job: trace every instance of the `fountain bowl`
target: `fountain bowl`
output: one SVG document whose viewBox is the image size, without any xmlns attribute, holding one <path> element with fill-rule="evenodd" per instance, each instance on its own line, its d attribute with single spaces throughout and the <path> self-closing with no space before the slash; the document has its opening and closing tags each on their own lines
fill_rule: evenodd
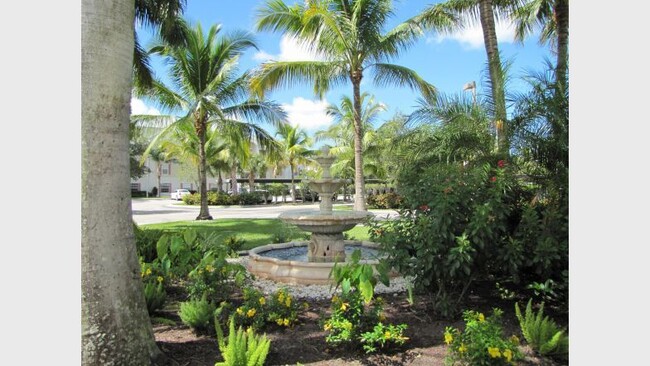
<svg viewBox="0 0 650 366">
<path fill-rule="evenodd" d="M 336 262 L 313 262 L 293 260 L 282 260 L 277 258 L 273 258 L 264 254 L 274 250 L 298 247 L 306 247 L 309 243 L 302 241 L 291 242 L 278 244 L 270 244 L 262 246 L 249 250 L 248 255 L 249 257 L 247 265 L 248 271 L 258 277 L 289 284 L 297 284 L 306 285 L 310 284 L 321 285 L 334 283 L 330 277 L 330 273 Z M 378 244 L 367 241 L 345 240 L 345 246 L 352 249 L 363 248 L 378 249 Z M 364 263 L 374 265 L 379 262 L 375 259 L 361 259 L 360 263 Z"/>
</svg>

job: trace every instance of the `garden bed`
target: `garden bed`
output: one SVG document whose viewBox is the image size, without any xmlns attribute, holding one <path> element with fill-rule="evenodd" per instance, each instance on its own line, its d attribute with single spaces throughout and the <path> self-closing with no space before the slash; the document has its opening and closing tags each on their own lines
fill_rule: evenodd
<svg viewBox="0 0 650 366">
<path fill-rule="evenodd" d="M 392 323 L 404 323 L 408 325 L 405 335 L 410 338 L 406 344 L 387 353 L 367 355 L 361 350 L 333 346 L 325 342 L 326 333 L 319 324 L 322 314 L 329 314 L 330 300 L 309 300 L 299 299 L 300 303 L 307 300 L 309 308 L 300 312 L 299 323 L 292 328 L 270 325 L 264 330 L 271 340 L 271 347 L 266 361 L 267 365 L 381 365 L 443 365 L 448 346 L 443 341 L 443 334 L 446 326 L 463 327 L 463 322 L 460 316 L 453 320 L 447 320 L 435 317 L 430 310 L 430 304 L 423 298 L 417 298 L 413 306 L 408 303 L 406 293 L 384 294 L 386 321 Z M 167 307 L 154 317 L 153 324 L 156 341 L 161 350 L 180 365 L 187 366 L 212 365 L 221 360 L 215 335 L 198 335 L 182 323 L 177 313 L 178 302 L 183 300 L 185 295 L 182 289 L 177 288 L 169 293 Z M 494 285 L 487 282 L 474 288 L 463 305 L 463 309 L 471 309 L 489 314 L 496 306 L 504 311 L 503 320 L 504 334 L 509 335 L 515 334 L 524 341 L 514 312 L 514 300 L 504 300 L 492 291 Z M 535 356 L 528 346 L 522 345 L 521 349 L 527 358 L 518 365 L 543 365 L 554 366 L 562 364 L 549 359 Z M 553 314 L 552 307 L 548 307 L 547 313 L 566 327 L 568 320 L 566 314 Z M 235 294 L 231 299 L 232 304 L 241 302 L 241 294 Z M 525 304 L 524 300 L 520 298 L 520 304 Z M 160 322 L 159 318 L 167 319 Z"/>
</svg>

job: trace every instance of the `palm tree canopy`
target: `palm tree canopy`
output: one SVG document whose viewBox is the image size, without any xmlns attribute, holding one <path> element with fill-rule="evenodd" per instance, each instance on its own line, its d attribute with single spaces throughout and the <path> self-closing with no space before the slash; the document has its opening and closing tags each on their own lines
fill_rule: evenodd
<svg viewBox="0 0 650 366">
<path fill-rule="evenodd" d="M 313 83 L 314 93 L 320 97 L 331 88 L 345 83 L 349 79 L 361 79 L 366 71 L 373 73 L 373 81 L 380 86 L 389 85 L 406 86 L 418 90 L 425 95 L 433 95 L 436 89 L 424 80 L 413 70 L 388 63 L 409 46 L 413 44 L 422 33 L 421 27 L 412 21 L 407 21 L 384 33 L 383 29 L 386 22 L 393 13 L 391 0 L 365 1 L 329 0 L 309 0 L 289 6 L 281 0 L 272 0 L 267 2 L 265 7 L 258 10 L 257 30 L 282 31 L 300 41 L 308 48 L 323 55 L 324 61 L 271 61 L 263 63 L 252 80 L 251 86 L 261 96 L 265 90 L 279 86 L 303 82 Z"/>
</svg>

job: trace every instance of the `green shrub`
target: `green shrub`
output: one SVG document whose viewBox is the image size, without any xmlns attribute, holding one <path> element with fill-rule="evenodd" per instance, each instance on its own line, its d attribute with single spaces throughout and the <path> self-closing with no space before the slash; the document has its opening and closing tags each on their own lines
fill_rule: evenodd
<svg viewBox="0 0 650 366">
<path fill-rule="evenodd" d="M 158 283 L 149 281 L 144 284 L 144 292 L 147 308 L 149 315 L 153 315 L 157 310 L 162 309 L 164 304 L 166 300 L 166 292 L 162 283 L 162 276 L 161 281 L 157 282 Z"/>
<path fill-rule="evenodd" d="M 267 322 L 274 323 L 280 326 L 291 327 L 297 322 L 298 318 L 299 305 L 292 297 L 288 290 L 284 288 L 280 288 L 275 293 L 271 294 L 268 302 L 268 306 L 266 310 L 267 315 L 266 318 Z"/>
<path fill-rule="evenodd" d="M 445 363 L 449 365 L 458 364 L 476 366 L 509 365 L 515 364 L 517 360 L 523 359 L 523 355 L 519 349 L 519 342 L 516 336 L 504 338 L 501 321 L 502 310 L 495 308 L 491 316 L 486 317 L 481 313 L 470 310 L 464 311 L 463 318 L 466 326 L 462 332 L 458 328 L 446 327 L 444 334 L 444 340 L 448 347 Z"/>
<path fill-rule="evenodd" d="M 233 236 L 229 236 L 224 242 L 224 245 L 228 248 L 231 253 L 236 253 L 240 251 L 246 243 L 246 240 L 242 239 L 235 235 L 231 235 Z"/>
<path fill-rule="evenodd" d="M 213 330 L 214 314 L 217 307 L 213 302 L 207 300 L 205 296 L 197 301 L 193 299 L 186 302 L 182 302 L 180 305 L 179 315 L 183 323 L 191 328 L 198 333 L 211 333 Z"/>
<path fill-rule="evenodd" d="M 409 338 L 402 335 L 407 327 L 407 324 L 392 325 L 394 324 L 384 325 L 381 322 L 374 326 L 373 330 L 368 332 L 362 333 L 360 337 L 364 349 L 368 354 L 385 348 L 391 345 L 403 345 Z"/>
<path fill-rule="evenodd" d="M 547 316 L 543 316 L 544 303 L 542 302 L 536 315 L 532 308 L 532 299 L 530 299 L 527 304 L 524 315 L 521 312 L 518 303 L 515 303 L 515 311 L 524 337 L 532 349 L 542 355 L 564 359 L 568 356 L 569 348 L 569 341 L 565 331 L 558 326 L 554 321 Z"/>
<path fill-rule="evenodd" d="M 190 298 L 197 299 L 206 296 L 217 301 L 226 300 L 237 287 L 243 286 L 251 276 L 243 265 L 236 263 L 231 263 L 226 260 L 229 253 L 224 249 L 217 251 L 208 251 L 194 269 L 187 276 L 189 280 L 187 286 L 188 291 Z"/>
<path fill-rule="evenodd" d="M 233 315 L 233 318 L 239 326 L 251 327 L 254 330 L 260 330 L 265 326 L 267 315 L 267 310 L 268 306 L 266 297 L 260 291 L 250 287 L 243 288 L 243 304 L 239 307 L 238 307 Z"/>
<path fill-rule="evenodd" d="M 215 363 L 215 366 L 263 366 L 269 351 L 271 341 L 265 335 L 257 335 L 250 327 L 246 332 L 240 326 L 236 332 L 235 327 L 235 319 L 231 318 L 229 324 L 229 333 L 226 341 L 218 321 L 215 321 L 215 326 L 217 333 L 219 348 L 224 361 Z"/>
<path fill-rule="evenodd" d="M 388 193 L 369 195 L 367 203 L 369 207 L 380 209 L 393 209 L 400 208 L 403 201 L 403 197 L 396 193 L 392 192 L 388 192 Z"/>
<path fill-rule="evenodd" d="M 147 229 L 141 229 L 134 221 L 133 225 L 137 252 L 138 257 L 140 257 L 146 262 L 152 262 L 156 257 L 156 244 L 160 238 L 163 234 L 162 230 Z"/>
</svg>

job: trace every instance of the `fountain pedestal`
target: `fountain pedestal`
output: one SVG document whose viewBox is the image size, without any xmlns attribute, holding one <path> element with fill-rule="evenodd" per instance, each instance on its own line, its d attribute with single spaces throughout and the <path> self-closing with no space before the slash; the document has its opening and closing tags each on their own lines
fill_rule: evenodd
<svg viewBox="0 0 650 366">
<path fill-rule="evenodd" d="M 331 179 L 330 168 L 335 158 L 328 156 L 320 156 L 315 159 L 323 169 L 323 174 L 321 179 L 309 181 L 308 186 L 319 194 L 321 199 L 319 211 L 295 211 L 282 213 L 279 218 L 288 223 L 296 225 L 301 229 L 312 233 L 308 248 L 308 262 L 341 262 L 345 261 L 344 239 L 343 232 L 351 229 L 374 214 L 364 211 L 342 211 L 332 212 L 332 196 L 346 181 L 341 179 Z"/>
</svg>

